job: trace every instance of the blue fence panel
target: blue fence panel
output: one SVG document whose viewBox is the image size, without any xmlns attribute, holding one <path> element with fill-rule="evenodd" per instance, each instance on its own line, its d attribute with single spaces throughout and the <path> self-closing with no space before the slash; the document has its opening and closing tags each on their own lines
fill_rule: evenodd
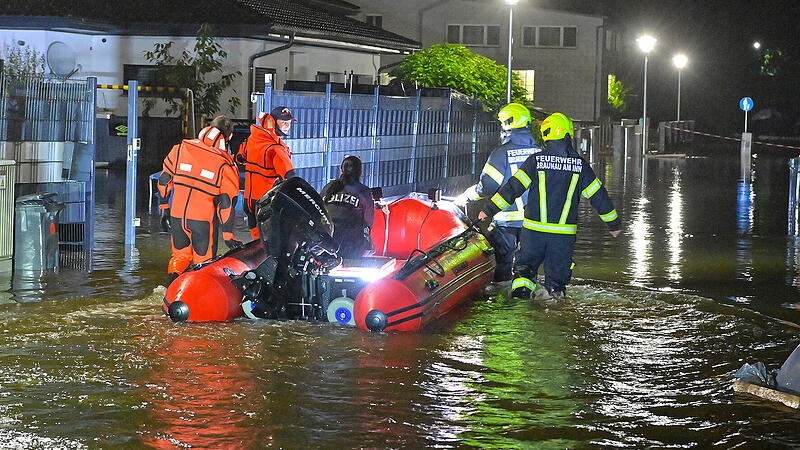
<svg viewBox="0 0 800 450">
<path fill-rule="evenodd" d="M 318 189 L 339 175 L 339 167 L 344 157 L 350 154 L 358 155 L 364 163 L 362 179 L 365 183 L 383 187 L 385 196 L 400 194 L 413 190 L 426 190 L 431 187 L 440 187 L 450 194 L 475 180 L 489 153 L 499 143 L 499 126 L 492 114 L 484 113 L 479 101 L 453 92 L 448 97 L 421 97 L 419 90 L 409 97 L 380 96 L 377 87 L 373 95 L 332 93 L 315 93 L 267 90 L 269 99 L 257 94 L 258 104 L 289 107 L 297 119 L 287 143 L 292 150 L 294 164 L 298 173 Z"/>
</svg>

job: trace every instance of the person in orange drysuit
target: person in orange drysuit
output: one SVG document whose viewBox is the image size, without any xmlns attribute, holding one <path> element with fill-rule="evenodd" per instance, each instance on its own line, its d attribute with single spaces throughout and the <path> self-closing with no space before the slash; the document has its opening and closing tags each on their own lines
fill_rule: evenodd
<svg viewBox="0 0 800 450">
<path fill-rule="evenodd" d="M 235 203 L 238 198 L 239 186 L 238 170 L 232 157 L 228 152 L 228 143 L 233 133 L 233 123 L 226 116 L 216 116 L 209 127 L 202 129 L 197 139 L 187 139 L 172 148 L 163 163 L 163 169 L 158 182 L 158 187 L 162 200 L 161 209 L 170 208 L 170 227 L 172 238 L 172 256 L 169 261 L 167 281 L 168 285 L 192 263 L 199 264 L 210 260 L 216 255 L 218 246 L 217 237 L 218 229 L 221 225 L 223 238 L 227 246 L 232 249 L 242 246 L 242 242 L 235 239 L 232 231 Z M 171 209 L 168 201 L 171 193 L 172 197 Z"/>
<path fill-rule="evenodd" d="M 270 114 L 260 113 L 256 124 L 251 125 L 251 135 L 240 145 L 236 160 L 240 164 L 245 166 L 244 209 L 248 222 L 248 227 L 253 239 L 258 239 L 259 235 L 256 217 L 256 202 L 273 187 L 276 181 L 296 176 L 294 170 L 291 159 L 291 151 L 281 137 L 288 135 L 292 122 L 296 120 L 289 109 L 281 106 L 272 109 Z"/>
</svg>

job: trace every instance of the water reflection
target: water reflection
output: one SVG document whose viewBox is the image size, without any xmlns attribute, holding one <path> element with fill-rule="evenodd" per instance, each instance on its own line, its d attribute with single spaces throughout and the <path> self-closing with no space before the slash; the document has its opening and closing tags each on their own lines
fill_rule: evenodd
<svg viewBox="0 0 800 450">
<path fill-rule="evenodd" d="M 752 184 L 740 181 L 737 185 L 736 221 L 737 225 L 736 255 L 737 265 L 737 279 L 749 282 L 753 280 L 753 242 L 751 233 L 753 229 L 755 204 L 755 193 L 752 188 Z"/>
<path fill-rule="evenodd" d="M 629 223 L 630 233 L 630 238 L 629 242 L 630 250 L 630 259 L 631 263 L 627 270 L 631 280 L 631 284 L 635 286 L 643 286 L 651 277 L 651 272 L 650 268 L 651 260 L 652 234 L 650 220 L 650 215 L 647 209 L 649 201 L 646 197 L 641 196 L 634 202 L 634 206 Z"/>
<path fill-rule="evenodd" d="M 144 396 L 151 417 L 141 431 L 144 444 L 157 448 L 194 447 L 210 448 L 214 447 L 243 448 L 253 448 L 259 435 L 249 429 L 251 416 L 257 414 L 252 404 L 256 388 L 256 378 L 241 375 L 243 371 L 232 351 L 243 343 L 239 335 L 229 335 L 224 339 L 204 336 L 191 330 L 174 329 L 163 335 L 158 348 L 145 359 L 160 361 L 144 385 L 146 392 Z"/>
<path fill-rule="evenodd" d="M 682 244 L 684 229 L 684 217 L 681 173 L 677 167 L 672 170 L 673 180 L 670 190 L 669 197 L 669 219 L 667 223 L 667 245 L 669 256 L 669 263 L 667 269 L 667 278 L 672 281 L 676 282 L 681 280 L 681 266 Z"/>
</svg>

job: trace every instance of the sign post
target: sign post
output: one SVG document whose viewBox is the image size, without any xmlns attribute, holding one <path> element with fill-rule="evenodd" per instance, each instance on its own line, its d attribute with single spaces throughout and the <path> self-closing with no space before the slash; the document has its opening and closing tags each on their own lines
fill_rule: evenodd
<svg viewBox="0 0 800 450">
<path fill-rule="evenodd" d="M 744 132 L 747 133 L 747 127 L 748 123 L 747 119 L 748 115 L 748 111 L 752 110 L 754 104 L 753 100 L 749 97 L 743 97 L 740 101 L 739 106 L 742 111 L 744 111 Z"/>
<path fill-rule="evenodd" d="M 740 158 L 741 164 L 741 176 L 742 182 L 749 185 L 751 182 L 751 162 L 752 140 L 752 133 L 747 133 L 747 121 L 748 111 L 752 110 L 754 106 L 754 101 L 748 97 L 744 97 L 740 100 L 739 105 L 740 109 L 745 112 L 744 132 L 742 133 Z"/>
</svg>

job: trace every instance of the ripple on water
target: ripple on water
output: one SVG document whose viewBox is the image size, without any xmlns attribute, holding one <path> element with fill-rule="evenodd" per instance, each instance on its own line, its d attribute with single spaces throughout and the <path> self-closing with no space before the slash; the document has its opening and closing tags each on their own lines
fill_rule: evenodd
<svg viewBox="0 0 800 450">
<path fill-rule="evenodd" d="M 799 428 L 796 415 L 731 395 L 730 376 L 744 361 L 763 360 L 774 368 L 776 355 L 788 355 L 797 331 L 759 314 L 676 292 L 623 289 L 614 284 L 586 283 L 570 288 L 571 298 L 552 306 L 505 297 L 505 291 L 493 286 L 488 295 L 419 334 L 377 334 L 316 323 L 239 320 L 220 324 L 174 324 L 160 313 L 161 291 L 132 301 L 106 298 L 2 306 L 0 342 L 0 413 L 4 416 L 2 447 L 29 439 L 32 445 L 63 447 L 90 445 L 147 445 L 259 447 L 271 443 L 282 446 L 398 447 L 403 446 L 549 447 L 602 446 L 735 446 L 763 436 L 767 443 L 799 445 L 800 435 L 775 432 Z"/>
</svg>

